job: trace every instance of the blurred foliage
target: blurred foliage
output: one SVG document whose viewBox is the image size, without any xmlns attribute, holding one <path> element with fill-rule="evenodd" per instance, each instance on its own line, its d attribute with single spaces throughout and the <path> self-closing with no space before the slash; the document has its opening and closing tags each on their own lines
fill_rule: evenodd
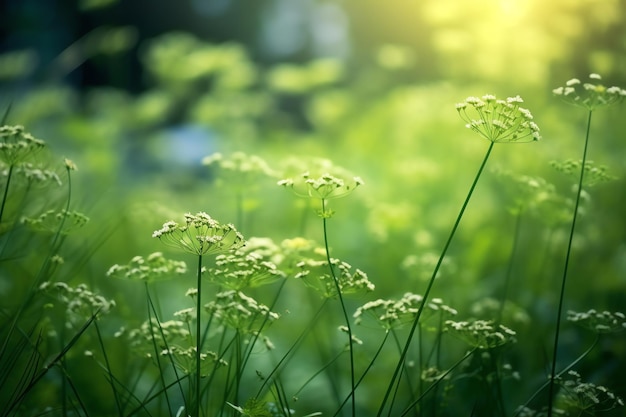
<svg viewBox="0 0 626 417">
<path fill-rule="evenodd" d="M 29 22 L 10 24 L 23 36 L 3 41 L 0 59 L 0 112 L 8 111 L 8 123 L 25 125 L 36 137 L 45 139 L 53 153 L 75 160 L 81 169 L 72 177 L 75 206 L 92 220 L 65 249 L 63 272 L 96 288 L 117 302 L 119 318 L 102 325 L 111 333 L 126 320 L 138 325 L 145 309 L 136 299 L 142 288 L 106 278 L 110 265 L 155 252 L 160 246 L 150 236 L 166 218 L 180 218 L 182 213 L 204 211 L 236 226 L 247 237 L 267 237 L 278 240 L 300 237 L 322 242 L 322 232 L 314 208 L 306 200 L 295 199 L 276 184 L 281 174 L 292 175 L 294 164 L 302 173 L 322 157 L 362 177 L 364 184 L 347 199 L 333 200 L 329 234 L 332 254 L 362 270 L 377 287 L 373 299 L 420 292 L 488 144 L 465 129 L 454 104 L 474 95 L 522 96 L 540 128 L 543 141 L 527 145 L 501 144 L 495 149 L 482 182 L 478 186 L 433 291 L 464 316 L 474 314 L 476 303 L 500 296 L 509 261 L 513 265 L 510 290 L 512 309 L 532 322 L 504 322 L 517 330 L 517 345 L 511 349 L 512 362 L 526 379 L 544 372 L 551 334 L 576 179 L 556 167 L 580 166 L 586 113 L 552 97 L 551 90 L 569 79 L 600 72 L 607 85 L 626 86 L 626 2 L 618 0 L 486 0 L 469 2 L 462 0 L 388 0 L 302 1 L 305 10 L 333 7 L 347 17 L 349 34 L 349 56 L 337 57 L 315 52 L 314 20 L 301 27 L 308 42 L 290 56 L 263 55 L 272 45 L 260 45 L 237 28 L 245 0 L 225 2 L 223 14 L 205 16 L 207 25 L 223 17 L 232 33 L 231 41 L 216 29 L 215 42 L 206 29 L 174 27 L 150 37 L 146 25 L 153 11 L 130 23 L 119 18 L 125 2 L 84 0 L 77 12 L 112 20 L 78 33 L 64 32 L 73 41 L 52 51 L 26 42 Z M 574 259 L 566 293 L 566 307 L 576 310 L 621 310 L 625 304 L 626 268 L 626 168 L 623 107 L 617 106 L 595 111 L 591 129 L 590 157 L 606 179 L 585 190 L 574 246 Z M 623 396 L 625 340 L 615 336 L 587 358 L 583 369 Z M 273 175 L 260 175 L 250 187 L 244 180 L 231 188 L 222 171 L 201 161 L 218 153 L 226 158 L 239 152 L 261 158 Z M 308 311 L 304 290 L 288 288 L 290 296 L 281 307 L 295 327 L 304 325 L 297 316 Z M 164 311 L 177 311 L 180 296 L 192 284 L 183 280 L 158 285 Z M 562 347 L 564 364 L 577 357 L 590 341 L 567 327 Z M 507 385 L 510 404 L 522 404 L 533 392 L 512 383 Z M 112 356 L 121 370 L 128 363 L 122 342 L 112 343 Z M 325 387 L 301 401 L 301 408 L 316 411 Z M 272 21 L 259 12 L 246 30 L 261 32 Z M 109 397 L 100 398 L 100 380 L 88 398 L 108 411 Z M 316 370 L 307 364 L 291 376 L 299 381 Z M 16 270 L 32 270 L 32 254 Z M 292 337 L 274 325 L 275 339 Z M 454 410 L 469 416 L 470 403 Z M 353 310 L 371 298 L 350 301 Z M 91 82 L 89 71 L 96 68 L 99 82 Z M 26 287 L 31 283 L 12 282 L 7 288 Z M 42 405 L 55 395 L 41 392 Z M 0 269 L 2 280 L 16 271 Z M 131 9 L 150 6 L 132 1 Z M 338 343 L 338 335 L 320 344 Z M 260 8 L 282 2 L 263 1 Z M 329 319 L 329 335 L 337 323 Z"/>
</svg>

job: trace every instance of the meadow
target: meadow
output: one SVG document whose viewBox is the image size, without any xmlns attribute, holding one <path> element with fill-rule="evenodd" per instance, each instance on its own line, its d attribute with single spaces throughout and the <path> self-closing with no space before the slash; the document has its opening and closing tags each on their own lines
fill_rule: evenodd
<svg viewBox="0 0 626 417">
<path fill-rule="evenodd" d="M 0 406 L 1 416 L 509 416 L 624 416 L 626 241 L 624 136 L 624 86 L 597 72 L 577 73 L 556 82 L 467 81 L 451 78 L 416 82 L 405 77 L 415 65 L 404 47 L 386 44 L 369 64 L 356 68 L 330 58 L 269 66 L 258 65 L 238 43 L 212 44 L 180 31 L 153 38 L 141 52 L 150 85 L 139 94 L 106 86 L 82 91 L 64 83 L 44 84 L 11 98 L 1 110 L 0 145 Z M 19 62 L 24 56 L 6 54 L 3 62 Z"/>
</svg>

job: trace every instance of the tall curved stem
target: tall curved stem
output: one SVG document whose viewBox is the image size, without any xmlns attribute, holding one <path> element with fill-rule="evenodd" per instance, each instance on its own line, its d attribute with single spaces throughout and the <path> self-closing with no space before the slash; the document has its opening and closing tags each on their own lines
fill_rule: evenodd
<svg viewBox="0 0 626 417">
<path fill-rule="evenodd" d="M 396 380 L 397 379 L 404 364 L 408 351 L 411 342 L 418 325 L 421 314 L 430 294 L 432 288 L 436 277 L 458 227 L 462 217 L 489 157 L 495 143 L 491 141 L 489 147 L 481 164 L 468 193 L 454 224 L 429 281 L 418 311 L 415 317 L 406 342 L 391 380 L 377 414 L 378 417 L 381 416 Z"/>
<path fill-rule="evenodd" d="M 196 417 L 200 417 L 200 408 L 201 400 L 200 402 L 201 384 L 201 305 L 201 290 L 202 258 L 202 254 L 198 254 L 197 286 L 196 309 L 196 379 L 195 394 L 196 398 L 195 409 L 195 413 Z"/>
<path fill-rule="evenodd" d="M 591 108 L 588 113 L 586 132 L 580 173 L 574 209 L 568 242 L 564 268 L 561 284 L 559 298 L 556 320 L 556 325 L 553 349 L 551 371 L 550 375 L 548 399 L 548 417 L 552 417 L 553 413 L 554 382 L 556 374 L 556 365 L 558 354 L 558 347 L 562 312 L 563 308 L 565 289 L 570 260 L 572 245 L 577 218 L 579 205 L 582 191 L 587 154 L 592 114 Z"/>
<path fill-rule="evenodd" d="M 342 294 L 340 284 L 331 262 L 328 240 L 327 226 L 326 207 L 326 199 L 321 199 L 322 207 L 322 215 L 324 240 L 326 256 L 328 264 L 336 289 L 344 317 L 346 324 L 349 342 L 350 367 L 351 375 L 351 395 L 352 417 L 356 416 L 356 411 L 355 390 L 356 386 L 355 381 L 354 358 L 353 351 L 353 343 L 352 330 L 349 317 Z"/>
</svg>

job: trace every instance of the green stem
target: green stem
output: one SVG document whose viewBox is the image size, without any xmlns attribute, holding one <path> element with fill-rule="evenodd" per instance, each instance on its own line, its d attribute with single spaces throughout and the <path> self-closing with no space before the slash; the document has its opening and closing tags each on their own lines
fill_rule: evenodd
<svg viewBox="0 0 626 417">
<path fill-rule="evenodd" d="M 494 349 L 489 349 L 488 352 L 490 361 L 490 365 L 491 369 L 495 375 L 495 380 L 491 383 L 493 383 L 492 390 L 495 389 L 494 398 L 499 409 L 499 416 L 506 417 L 506 412 L 503 393 L 502 389 L 502 385 L 501 374 L 498 367 L 499 362 L 499 358 L 496 358 L 496 354 L 494 353 Z M 490 379 L 485 378 L 486 382 Z"/>
<path fill-rule="evenodd" d="M 219 356 L 214 360 L 215 366 L 213 366 L 210 373 L 208 374 L 206 382 L 201 392 L 201 397 L 206 397 L 205 405 L 207 409 L 210 409 L 210 401 L 212 398 L 206 394 L 211 388 L 213 382 L 217 376 L 219 369 L 219 364 L 226 356 L 235 340 L 234 338 L 231 338 L 229 342 L 226 342 L 227 333 L 225 330 L 220 332 L 221 336 L 218 345 L 217 352 L 220 352 Z M 204 336 L 206 336 L 210 327 L 210 323 L 213 319 L 214 315 L 210 315 L 209 322 L 205 328 Z M 227 398 L 225 394 L 222 398 Z"/>
<path fill-rule="evenodd" d="M 591 108 L 588 113 L 586 132 L 580 173 L 573 215 L 568 242 L 563 274 L 562 278 L 557 312 L 555 333 L 552 357 L 551 373 L 550 375 L 548 399 L 548 417 L 552 417 L 553 411 L 554 381 L 556 374 L 556 365 L 558 354 L 558 347 L 562 312 L 564 300 L 564 296 L 568 270 L 573 240 L 577 218 L 579 205 L 582 191 L 588 147 L 592 113 Z"/>
<path fill-rule="evenodd" d="M 239 394 L 241 387 L 241 383 L 243 371 L 243 356 L 242 349 L 243 341 L 240 330 L 238 328 L 235 335 L 236 341 L 235 345 L 236 359 L 236 372 L 234 376 L 235 378 L 234 402 L 235 404 L 239 403 Z"/>
<path fill-rule="evenodd" d="M 157 391 L 148 396 L 143 400 L 141 400 L 134 395 L 133 392 L 135 390 L 129 390 L 127 393 L 128 397 L 134 399 L 138 403 L 137 407 L 132 410 L 125 415 L 128 417 L 136 415 L 139 411 L 143 410 L 145 413 L 145 415 L 150 415 L 148 410 L 146 406 L 151 402 L 162 397 L 163 391 L 172 388 L 174 385 L 179 384 L 183 380 L 189 376 L 184 374 L 180 380 L 176 380 L 170 383 L 163 389 Z"/>
<path fill-rule="evenodd" d="M 439 318 L 438 328 L 433 352 L 435 355 L 435 367 L 440 370 L 441 362 L 441 354 L 442 340 L 444 320 L 444 316 L 443 311 L 440 311 Z M 433 409 L 433 415 L 436 416 L 438 415 L 438 408 L 439 402 L 437 401 L 438 391 L 438 387 L 435 387 L 435 390 L 433 394 L 433 403 L 432 401 Z M 421 374 L 420 376 L 420 382 L 421 380 Z M 429 361 L 430 363 L 430 356 Z"/>
<path fill-rule="evenodd" d="M 511 280 L 513 270 L 514 258 L 517 251 L 518 244 L 521 228 L 521 209 L 517 212 L 515 220 L 515 227 L 512 247 L 507 269 L 498 312 L 497 318 L 495 323 L 497 327 L 497 325 L 501 324 L 503 316 L 506 301 L 507 301 Z"/>
<path fill-rule="evenodd" d="M 353 349 L 353 344 L 352 331 L 349 318 L 341 290 L 339 281 L 335 274 L 331 261 L 328 240 L 327 226 L 326 207 L 326 200 L 321 198 L 322 208 L 323 232 L 326 256 L 330 271 L 333 278 L 340 303 L 346 324 L 348 334 L 349 344 L 350 367 L 351 377 L 351 396 L 352 416 L 355 417 L 356 415 L 355 384 L 354 358 Z"/>
<path fill-rule="evenodd" d="M 201 305 L 201 285 L 202 263 L 202 254 L 198 254 L 198 261 L 197 284 L 196 311 L 196 369 L 195 394 L 196 398 L 195 405 L 195 416 L 200 417 L 200 408 L 201 400 L 200 402 L 201 382 Z"/>
<path fill-rule="evenodd" d="M 111 367 L 109 359 L 104 343 L 101 332 L 98 325 L 98 320 L 97 319 L 93 321 L 95 330 L 97 334 L 97 338 L 102 352 L 106 369 L 107 379 L 111 387 L 119 416 L 123 416 L 122 410 L 123 408 L 120 399 L 118 390 L 116 388 L 115 381 Z M 169 399 L 166 392 L 165 394 L 167 399 L 168 405 L 168 410 L 172 410 L 169 406 Z M 72 383 L 71 382 L 68 378 L 68 382 Z"/>
<path fill-rule="evenodd" d="M 324 299 L 324 300 L 320 307 L 315 314 L 309 325 L 305 326 L 303 330 L 292 345 L 278 362 L 269 374 L 265 378 L 263 383 L 256 394 L 256 398 L 261 397 L 263 390 L 269 382 L 273 380 L 273 376 L 285 367 L 292 355 L 300 345 L 306 336 L 315 328 L 315 324 L 318 320 L 323 310 L 327 303 L 328 299 Z"/>
<path fill-rule="evenodd" d="M 418 323 L 418 369 L 419 374 L 418 387 L 418 394 L 421 395 L 424 391 L 424 382 L 422 377 L 422 373 L 424 369 L 424 360 L 423 343 L 422 326 Z"/>
<path fill-rule="evenodd" d="M 306 387 L 310 383 L 318 376 L 328 369 L 343 355 L 344 351 L 340 351 L 321 368 L 317 371 L 305 381 L 301 387 L 295 392 L 293 396 L 297 397 Z M 341 409 L 340 407 L 336 412 L 335 415 L 338 415 Z M 346 400 L 345 401 L 341 404 L 345 404 Z M 352 395 L 348 396 L 351 397 Z"/>
<path fill-rule="evenodd" d="M 159 371 L 159 375 L 161 384 L 164 389 L 166 385 L 164 375 L 164 370 L 161 364 L 160 355 L 161 353 L 157 345 L 155 334 L 152 324 L 151 298 L 150 295 L 147 280 L 145 283 L 146 298 L 148 310 L 148 321 L 153 348 L 155 357 Z M 171 412 L 172 408 L 167 390 L 164 391 L 165 398 L 167 405 L 168 410 Z M 155 311 L 155 320 L 162 334 L 163 332 L 160 323 L 159 319 Z M 167 345 L 166 339 L 163 336 L 163 340 L 169 352 L 169 348 Z M 108 360 L 106 363 L 108 369 Z M 168 352 L 168 356 L 172 357 L 171 356 Z M 114 389 L 114 393 L 117 394 L 115 390 Z M 106 353 L 105 358 L 106 360 Z"/>
<path fill-rule="evenodd" d="M 402 368 L 406 378 L 408 392 L 412 394 L 414 391 L 411 381 L 410 376 L 406 368 Z M 397 336 L 397 334 L 393 329 L 392 331 L 393 339 L 396 345 L 397 350 L 401 352 L 401 347 L 400 342 Z M 396 383 L 396 387 L 395 387 L 392 399 L 392 404 L 396 398 L 400 388 L 400 383 L 401 379 L 399 378 Z M 388 413 L 388 417 L 391 417 L 392 408 L 391 406 Z M 420 377 L 421 380 L 421 374 Z"/>
<path fill-rule="evenodd" d="M 257 330 L 253 329 L 254 320 L 251 321 L 246 331 L 252 334 L 251 341 L 246 345 L 248 345 L 243 354 L 241 367 L 240 368 L 240 377 L 242 377 L 244 371 L 252 355 L 255 346 L 261 335 L 262 330 L 264 329 L 269 320 L 270 315 L 269 314 L 265 314 L 261 323 Z M 273 301 L 268 307 L 269 311 L 273 310 L 287 281 L 285 278 L 280 284 L 280 286 L 274 297 Z"/>
<path fill-rule="evenodd" d="M 355 388 L 358 387 L 374 364 L 376 360 L 380 355 L 385 344 L 391 332 L 387 330 L 383 339 L 377 350 L 370 361 L 370 362 L 357 382 Z M 341 409 L 348 401 L 351 397 L 349 394 L 344 400 L 341 405 L 336 411 L 333 417 L 337 417 L 340 413 Z"/>
<path fill-rule="evenodd" d="M 70 167 L 66 167 L 68 182 L 68 193 L 64 212 L 50 246 L 50 250 L 43 263 L 33 284 L 33 288 L 39 286 L 44 277 L 48 274 L 51 260 L 54 255 L 58 253 L 63 242 L 63 227 L 68 216 L 72 195 L 71 171 Z"/>
<path fill-rule="evenodd" d="M 72 338 L 51 361 L 36 373 L 30 377 L 28 385 L 21 390 L 19 394 L 4 411 L 4 415 L 11 415 L 11 411 L 21 403 L 25 397 L 33 388 L 48 372 L 51 368 L 59 364 L 60 362 L 74 345 L 96 318 L 99 311 L 98 309 L 75 334 Z"/>
<path fill-rule="evenodd" d="M 2 201 L 0 209 L 0 223 L 1 223 L 8 195 L 9 187 L 11 179 L 14 166 L 13 164 L 10 164 L 7 176 L 7 181 L 6 183 Z"/>
<path fill-rule="evenodd" d="M 386 392 L 377 414 L 377 417 L 381 416 L 394 384 L 400 373 L 407 355 L 410 344 L 417 328 L 420 317 L 432 288 L 438 272 L 440 268 L 467 206 L 493 148 L 495 142 L 490 142 L 488 149 L 468 193 L 454 224 L 446 243 L 443 249 L 429 281 L 419 309 L 414 320 L 404 347 Z"/>
<path fill-rule="evenodd" d="M 67 386 L 67 378 L 62 378 L 61 387 L 61 397 L 62 401 L 61 408 L 63 417 L 67 417 L 68 410 Z M 63 326 L 60 333 L 60 337 L 61 349 L 65 343 L 66 333 L 66 326 Z M 67 371 L 66 358 L 64 355 L 60 360 L 60 364 L 59 366 L 63 373 Z M 64 315 L 63 321 L 67 321 L 67 311 Z"/>
<path fill-rule="evenodd" d="M 54 255 L 54 251 L 58 251 L 61 245 L 60 242 L 57 246 L 57 243 L 62 235 L 63 228 L 66 220 L 69 213 L 70 205 L 72 194 L 71 170 L 68 166 L 66 169 L 67 173 L 68 183 L 68 193 L 65 210 L 62 217 L 60 222 L 59 227 L 55 235 L 53 242 L 51 246 L 53 251 L 52 255 Z"/>
<path fill-rule="evenodd" d="M 552 378 L 544 383 L 540 388 L 536 390 L 534 394 L 526 401 L 526 403 L 519 407 L 517 412 L 512 417 L 517 417 L 524 408 L 528 406 L 533 400 L 535 398 L 548 386 L 549 386 L 554 379 L 560 377 L 564 374 L 570 370 L 581 361 L 595 348 L 598 343 L 600 339 L 600 335 L 596 333 L 596 337 L 591 346 L 580 355 L 571 363 Z"/>
<path fill-rule="evenodd" d="M 432 384 L 423 392 L 421 396 L 411 403 L 403 412 L 400 417 L 406 416 L 411 410 L 414 407 L 421 401 L 421 399 L 433 389 L 438 386 L 438 384 L 442 381 L 457 367 L 473 354 L 478 348 L 474 348 L 468 352 L 443 374 Z"/>
</svg>

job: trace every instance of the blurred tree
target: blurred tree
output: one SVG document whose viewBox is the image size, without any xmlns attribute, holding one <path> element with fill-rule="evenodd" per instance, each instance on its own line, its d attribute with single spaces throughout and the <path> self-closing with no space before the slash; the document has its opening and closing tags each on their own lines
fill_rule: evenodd
<svg viewBox="0 0 626 417">
<path fill-rule="evenodd" d="M 411 79 L 421 81 L 447 79 L 525 84 L 555 83 L 578 73 L 602 72 L 609 81 L 622 81 L 626 70 L 626 0 L 557 0 L 547 3 L 537 0 L 487 0 L 468 2 L 461 0 L 428 0 L 417 2 L 390 0 L 384 3 L 376 0 L 183 0 L 175 2 L 164 0 L 58 0 L 25 0 L 18 2 L 5 2 L 0 13 L 0 51 L 27 49 L 36 51 L 40 68 L 50 71 L 49 64 L 54 61 L 55 76 L 64 75 L 62 70 L 73 71 L 70 78 L 77 86 L 106 85 L 136 91 L 144 89 L 143 76 L 137 53 L 144 41 L 171 31 L 186 31 L 204 41 L 212 43 L 235 42 L 243 45 L 255 62 L 266 64 L 281 62 L 304 62 L 321 57 L 348 58 L 358 64 L 373 61 L 378 50 L 385 45 L 399 45 L 412 53 Z M 69 51 L 65 48 L 81 39 L 85 42 Z M 64 58 L 72 64 L 57 59 L 65 49 Z M 84 60 L 85 64 L 77 70 L 73 69 Z M 395 60 L 387 54 L 385 60 Z M 125 29 L 112 32 L 110 28 Z"/>
</svg>

